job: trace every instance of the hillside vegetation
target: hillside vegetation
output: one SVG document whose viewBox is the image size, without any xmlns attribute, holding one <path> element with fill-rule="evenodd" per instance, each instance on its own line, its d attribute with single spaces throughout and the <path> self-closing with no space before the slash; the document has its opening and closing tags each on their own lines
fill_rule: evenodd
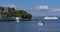
<svg viewBox="0 0 60 32">
<path fill-rule="evenodd" d="M 10 17 L 20 17 L 24 19 L 31 19 L 32 15 L 27 12 L 24 10 L 16 10 L 13 6 L 12 8 L 8 7 L 8 12 L 4 12 L 4 9 L 5 7 L 0 6 L 0 14 L 2 15 L 3 14 L 7 14 L 9 18 Z"/>
</svg>

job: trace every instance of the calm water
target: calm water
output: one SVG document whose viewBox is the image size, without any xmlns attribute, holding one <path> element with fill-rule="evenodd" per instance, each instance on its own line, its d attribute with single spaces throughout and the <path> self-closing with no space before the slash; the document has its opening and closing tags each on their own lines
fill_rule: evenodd
<svg viewBox="0 0 60 32">
<path fill-rule="evenodd" d="M 18 22 L 0 22 L 0 32 L 60 32 L 60 21 L 58 20 L 52 20 L 50 21 L 44 21 L 45 25 L 44 26 L 40 26 L 37 24 L 41 21 L 25 21 L 17 23 Z"/>
</svg>

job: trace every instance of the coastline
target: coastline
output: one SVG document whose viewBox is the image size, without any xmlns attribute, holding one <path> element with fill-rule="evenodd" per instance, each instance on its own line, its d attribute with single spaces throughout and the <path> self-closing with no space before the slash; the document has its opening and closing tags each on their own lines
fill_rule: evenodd
<svg viewBox="0 0 60 32">
<path fill-rule="evenodd" d="M 19 19 L 19 21 L 37 21 L 39 19 Z M 9 21 L 16 21 L 16 19 L 7 19 L 3 20 L 5 19 L 0 19 L 0 21 L 3 21 L 1 22 L 6 21 L 8 22 Z"/>
</svg>

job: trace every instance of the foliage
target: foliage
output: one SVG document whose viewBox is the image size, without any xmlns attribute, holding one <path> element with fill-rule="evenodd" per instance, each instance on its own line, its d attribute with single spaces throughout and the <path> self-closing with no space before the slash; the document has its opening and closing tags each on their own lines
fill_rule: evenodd
<svg viewBox="0 0 60 32">
<path fill-rule="evenodd" d="M 20 16 L 24 19 L 29 19 L 33 16 L 30 14 L 24 14 Z"/>
<path fill-rule="evenodd" d="M 20 16 L 21 17 L 24 19 L 29 19 L 33 16 L 32 15 L 27 13 L 27 12 L 23 10 L 20 10 L 15 12 L 15 16 L 18 17 Z"/>
<path fill-rule="evenodd" d="M 4 8 L 3 6 L 2 6 L 0 6 L 0 10 L 2 10 L 3 12 Z"/>
<path fill-rule="evenodd" d="M 4 12 L 0 12 L 0 14 L 7 14 L 9 18 L 10 17 L 14 16 L 18 17 L 22 17 L 24 19 L 29 19 L 33 16 L 32 15 L 23 10 L 15 10 L 15 8 L 9 8 L 8 6 L 9 12 Z M 4 11 L 2 10 L 4 10 L 4 7 L 0 6 L 0 10 Z"/>
<path fill-rule="evenodd" d="M 9 10 L 15 10 L 15 8 L 12 8 L 8 7 Z"/>
</svg>

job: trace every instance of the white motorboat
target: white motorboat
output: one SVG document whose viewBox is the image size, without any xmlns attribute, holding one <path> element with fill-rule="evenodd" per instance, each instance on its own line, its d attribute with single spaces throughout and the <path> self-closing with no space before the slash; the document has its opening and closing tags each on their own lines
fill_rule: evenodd
<svg viewBox="0 0 60 32">
<path fill-rule="evenodd" d="M 44 26 L 46 24 L 42 21 L 41 21 L 37 24 L 40 26 Z"/>
<path fill-rule="evenodd" d="M 49 19 L 58 19 L 58 17 L 45 17 L 43 18 L 48 20 Z"/>
<path fill-rule="evenodd" d="M 16 17 L 16 22 L 19 22 L 19 17 Z"/>
</svg>

